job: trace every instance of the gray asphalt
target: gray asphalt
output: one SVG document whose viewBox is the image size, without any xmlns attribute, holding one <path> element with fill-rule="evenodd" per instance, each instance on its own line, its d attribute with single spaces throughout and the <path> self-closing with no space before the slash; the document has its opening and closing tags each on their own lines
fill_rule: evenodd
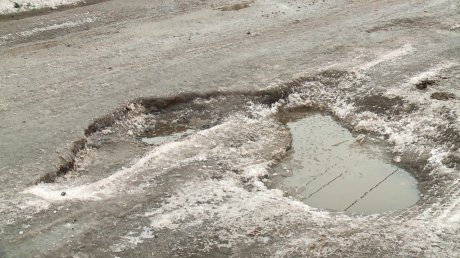
<svg viewBox="0 0 460 258">
<path fill-rule="evenodd" d="M 87 257 L 116 256 L 121 252 L 123 257 L 208 256 L 353 256 L 368 255 L 380 249 L 385 251 L 375 256 L 454 257 L 458 255 L 459 173 L 458 139 L 460 103 L 459 69 L 460 55 L 460 2 L 455 0 L 409 1 L 291 1 L 260 0 L 249 3 L 243 9 L 233 8 L 236 1 L 133 1 L 111 0 L 79 7 L 30 14 L 17 18 L 1 18 L 0 23 L 0 209 L 0 256 L 13 257 Z M 420 217 L 407 223 L 400 230 L 384 218 L 391 226 L 379 225 L 382 241 L 363 241 L 367 235 L 378 236 L 353 224 L 341 228 L 335 237 L 328 236 L 336 231 L 319 230 L 306 240 L 301 235 L 328 224 L 325 220 L 286 221 L 286 226 L 269 232 L 269 236 L 284 234 L 299 223 L 303 232 L 297 231 L 289 238 L 264 244 L 262 237 L 254 242 L 238 242 L 238 246 L 225 247 L 231 251 L 215 251 L 215 245 L 224 245 L 225 241 L 200 243 L 199 237 L 208 237 L 218 226 L 194 228 L 196 236 L 183 237 L 187 229 L 166 232 L 163 241 L 149 236 L 131 248 L 120 250 L 112 247 L 130 232 L 129 228 L 143 229 L 148 223 L 137 217 L 138 212 L 144 213 L 148 202 L 161 202 L 153 197 L 137 197 L 113 198 L 100 204 L 96 201 L 60 203 L 52 203 L 45 210 L 31 211 L 28 207 L 36 207 L 23 191 L 49 172 L 54 170 L 73 141 L 84 137 L 84 131 L 94 119 L 106 115 L 137 97 L 167 97 L 186 92 L 237 91 L 259 90 L 289 82 L 303 76 L 314 76 L 326 69 L 361 71 L 366 77 L 366 85 L 351 91 L 355 97 L 393 93 L 428 113 L 426 117 L 440 117 L 436 113 L 443 107 L 450 110 L 451 118 L 447 124 L 450 134 L 441 126 L 434 129 L 432 142 L 413 142 L 430 150 L 445 147 L 450 161 L 442 160 L 451 170 L 449 186 L 440 190 L 441 199 L 423 204 L 426 220 Z M 451 92 L 455 95 L 447 101 L 423 102 L 417 92 L 403 88 L 426 77 L 441 80 L 435 91 Z M 399 252 L 393 235 L 408 241 L 416 239 L 414 232 L 424 237 L 419 244 L 404 244 Z M 449 230 L 430 224 L 435 215 L 453 221 Z M 66 231 L 74 217 L 86 225 L 70 233 Z M 415 124 L 446 125 L 438 121 L 424 121 L 422 116 L 413 117 Z M 425 186 L 425 192 L 437 196 L 432 177 Z M 425 230 L 404 232 L 404 227 L 411 228 L 419 220 Z M 430 138 L 422 129 L 410 131 L 421 139 Z M 233 238 L 242 232 L 231 232 L 231 225 L 221 225 Z M 419 209 L 396 215 L 412 217 Z M 174 183 L 161 189 L 174 193 Z M 72 215 L 52 213 L 71 209 Z M 347 95 L 339 91 L 333 91 L 334 96 Z M 125 227 L 117 230 L 112 221 Z M 338 221 L 349 221 L 344 214 Z M 430 235 L 437 238 L 436 243 L 429 240 Z M 398 141 L 392 138 L 390 144 L 398 145 Z M 347 242 L 347 234 L 356 235 Z M 431 151 L 431 159 L 437 158 L 436 153 Z M 402 126 L 394 122 L 392 129 Z M 448 192 L 453 198 L 445 201 Z M 436 175 L 438 167 L 432 165 Z M 199 170 L 192 166 L 193 174 Z"/>
</svg>

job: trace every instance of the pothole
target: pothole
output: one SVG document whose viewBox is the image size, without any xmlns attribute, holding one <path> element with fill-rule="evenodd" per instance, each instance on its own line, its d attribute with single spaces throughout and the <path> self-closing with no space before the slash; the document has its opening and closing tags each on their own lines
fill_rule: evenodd
<svg viewBox="0 0 460 258">
<path fill-rule="evenodd" d="M 419 200 L 419 192 L 416 179 L 406 170 L 393 164 L 381 147 L 374 143 L 369 142 L 360 137 L 356 138 L 346 129 L 342 127 L 329 116 L 318 114 L 306 115 L 302 114 L 290 115 L 281 118 L 287 124 L 292 136 L 292 148 L 288 155 L 274 168 L 269 187 L 283 190 L 289 195 L 313 207 L 356 213 L 369 214 L 402 209 L 412 206 Z"/>
<path fill-rule="evenodd" d="M 88 183 L 98 181 L 111 175 L 117 171 L 131 166 L 144 156 L 149 150 L 168 143 L 179 141 L 198 132 L 221 124 L 228 118 L 237 114 L 246 114 L 251 102 L 262 102 L 267 98 L 271 98 L 271 95 L 263 95 L 255 97 L 237 94 L 226 96 L 199 97 L 186 99 L 180 97 L 163 100 L 155 100 L 144 99 L 135 104 L 131 104 L 124 108 L 117 111 L 113 114 L 97 120 L 85 131 L 87 137 L 83 139 L 81 144 L 72 148 L 72 153 L 65 153 L 59 156 L 62 162 L 57 172 L 48 174 L 39 179 L 39 182 L 55 182 L 60 183 L 71 180 L 77 180 L 81 183 Z"/>
<path fill-rule="evenodd" d="M 161 183 L 169 169 L 185 166 L 197 167 L 201 177 L 222 180 L 235 177 L 251 192 L 261 179 L 271 188 L 281 189 L 289 195 L 313 207 L 355 213 L 370 214 L 403 209 L 417 203 L 420 197 L 419 188 L 424 194 L 419 206 L 426 200 L 433 180 L 423 152 L 395 151 L 394 146 L 386 146 L 390 135 L 358 122 L 368 118 L 367 125 L 380 121 L 387 129 L 393 121 L 418 110 L 401 99 L 374 95 L 360 95 L 353 99 L 342 100 L 331 107 L 328 101 L 334 101 L 326 97 L 320 100 L 321 90 L 309 96 L 300 85 L 304 84 L 313 88 L 326 84 L 328 88 L 345 87 L 349 77 L 347 73 L 332 71 L 317 76 L 302 78 L 277 88 L 254 92 L 212 93 L 200 95 L 187 94 L 164 98 L 143 98 L 135 100 L 107 115 L 94 121 L 85 132 L 86 137 L 68 155 L 64 155 L 57 171 L 44 176 L 37 182 L 53 182 L 61 184 L 56 186 L 56 194 L 62 199 L 60 189 L 88 184 L 99 187 L 110 180 L 122 178 L 116 188 L 145 190 L 151 185 Z M 316 114 L 306 116 L 308 112 L 333 113 L 348 128 L 373 137 L 379 137 L 378 141 L 371 138 L 354 138 L 350 132 L 335 122 L 331 117 Z M 412 169 L 419 180 L 420 186 L 410 173 L 395 164 L 387 153 L 389 147 L 401 156 L 398 165 Z M 292 148 L 283 159 L 289 140 L 288 133 L 283 123 L 289 127 L 293 138 Z M 262 134 L 261 123 L 269 125 L 270 133 Z M 271 142 L 267 139 L 278 133 L 284 137 Z M 214 141 L 201 139 L 210 136 L 210 130 L 215 137 Z M 162 162 L 155 163 L 150 161 L 159 157 L 164 158 Z M 266 154 L 269 148 L 277 149 L 276 153 Z M 156 180 L 154 175 L 143 171 L 153 171 L 159 175 Z M 262 152 L 252 152 L 263 144 Z M 271 167 L 282 158 L 279 166 Z M 335 82 L 345 76 L 346 80 Z M 72 198 L 69 192 L 65 198 Z"/>
<path fill-rule="evenodd" d="M 346 129 L 342 127 L 329 116 L 314 114 L 307 115 L 306 109 L 311 110 L 308 106 L 295 111 L 286 104 L 289 95 L 268 93 L 255 96 L 240 94 L 221 96 L 200 97 L 188 99 L 173 99 L 168 102 L 156 100 L 144 100 L 129 106 L 121 115 L 123 119 L 115 120 L 111 117 L 101 119 L 88 129 L 85 148 L 77 153 L 72 170 L 63 177 L 58 177 L 56 183 L 75 179 L 74 184 L 85 184 L 97 182 L 135 165 L 150 151 L 157 147 L 168 143 L 186 140 L 199 132 L 222 124 L 228 120 L 239 120 L 252 119 L 261 123 L 259 116 L 264 113 L 287 125 L 292 135 L 292 148 L 268 176 L 269 180 L 265 180 L 270 187 L 279 189 L 313 207 L 347 212 L 369 214 L 402 209 L 414 205 L 420 196 L 415 178 L 407 171 L 393 164 L 390 157 L 386 155 L 382 147 L 371 140 L 357 139 Z M 228 163 L 227 159 L 234 154 L 243 160 L 240 152 L 249 153 L 244 144 L 256 142 L 262 144 L 261 140 L 251 134 L 246 138 L 232 137 L 230 143 L 223 139 L 213 144 L 225 145 L 225 162 L 219 158 L 203 158 L 199 160 L 200 166 L 212 167 L 217 159 L 217 171 L 232 171 L 238 174 L 241 170 Z M 205 153 L 208 148 L 202 148 L 200 152 Z M 284 151 L 285 146 L 278 146 Z M 242 135 L 245 129 L 240 128 Z M 215 178 L 223 178 L 222 174 Z M 110 126 L 103 125 L 110 122 Z"/>
</svg>

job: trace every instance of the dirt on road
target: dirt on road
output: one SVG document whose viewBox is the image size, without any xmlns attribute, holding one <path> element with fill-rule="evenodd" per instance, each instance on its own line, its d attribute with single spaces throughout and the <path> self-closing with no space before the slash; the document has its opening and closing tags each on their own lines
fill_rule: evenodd
<svg viewBox="0 0 460 258">
<path fill-rule="evenodd" d="M 244 1 L 184 1 L 110 0 L 54 10 L 38 11 L 0 19 L 0 257 L 341 257 L 459 257 L 460 245 L 460 2 L 455 0 L 411 1 L 290 1 L 268 0 Z M 277 175 L 274 169 L 290 152 L 293 138 L 283 118 L 290 112 L 299 112 L 304 116 L 321 113 L 332 118 L 361 142 L 377 144 L 392 165 L 405 169 L 417 180 L 420 200 L 408 208 L 366 215 L 311 207 L 288 193 L 270 185 Z"/>
</svg>

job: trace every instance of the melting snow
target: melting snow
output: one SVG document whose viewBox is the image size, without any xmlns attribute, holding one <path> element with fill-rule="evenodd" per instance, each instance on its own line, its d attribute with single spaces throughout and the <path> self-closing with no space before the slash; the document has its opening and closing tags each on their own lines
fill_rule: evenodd
<svg viewBox="0 0 460 258">
<path fill-rule="evenodd" d="M 0 0 L 0 14 L 8 14 L 22 12 L 36 9 L 47 8 L 51 8 L 53 9 L 63 5 L 73 5 L 86 1 L 84 0 L 16 0 L 12 1 L 8 0 Z"/>
</svg>

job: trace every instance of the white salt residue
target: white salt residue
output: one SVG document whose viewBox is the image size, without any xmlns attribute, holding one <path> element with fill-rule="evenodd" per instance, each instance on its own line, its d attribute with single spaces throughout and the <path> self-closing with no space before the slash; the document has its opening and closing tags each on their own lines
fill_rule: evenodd
<svg viewBox="0 0 460 258">
<path fill-rule="evenodd" d="M 75 21 L 69 21 L 57 24 L 55 24 L 43 27 L 37 27 L 31 30 L 16 33 L 18 36 L 27 37 L 35 34 L 41 32 L 59 29 L 75 27 L 81 25 L 88 23 L 91 23 L 96 21 L 96 17 L 88 17 L 86 18 L 81 20 Z"/>
<path fill-rule="evenodd" d="M 47 8 L 51 8 L 53 9 L 63 5 L 75 5 L 81 2 L 85 3 L 85 0 L 13 0 L 15 1 L 7 0 L 0 0 L 0 14 L 6 14 L 17 13 L 36 9 Z"/>
<path fill-rule="evenodd" d="M 131 167 L 122 169 L 103 179 L 89 184 L 78 185 L 78 180 L 69 183 L 51 184 L 40 184 L 27 189 L 23 192 L 32 194 L 50 202 L 59 202 L 71 200 L 101 200 L 122 193 L 131 193 L 142 190 L 137 185 L 163 174 L 174 168 L 178 168 L 190 164 L 202 163 L 210 158 L 220 160 L 224 160 L 236 169 L 244 168 L 250 164 L 269 162 L 268 158 L 263 158 L 262 152 L 271 157 L 285 151 L 283 144 L 287 144 L 287 132 L 273 126 L 273 120 L 266 119 L 260 120 L 237 116 L 226 122 L 185 138 L 180 141 L 167 143 L 153 149 L 134 163 Z M 239 148 L 229 148 L 232 142 L 240 137 L 245 140 Z M 248 137 L 254 131 L 267 135 L 264 137 L 247 141 Z M 269 144 L 279 142 L 268 148 Z"/>
<path fill-rule="evenodd" d="M 11 34 L 8 34 L 0 36 L 0 46 L 4 45 L 7 42 L 15 39 L 16 38 L 12 35 L 14 34 L 9 33 Z"/>
<path fill-rule="evenodd" d="M 353 130 L 355 131 L 359 131 L 364 130 L 377 132 L 381 134 L 385 134 L 386 132 L 386 128 L 385 128 L 383 119 L 373 112 L 366 111 L 361 113 L 357 115 L 359 119 Z"/>
<path fill-rule="evenodd" d="M 381 54 L 375 59 L 369 62 L 356 66 L 355 69 L 360 70 L 366 70 L 371 68 L 383 62 L 384 62 L 398 58 L 409 54 L 414 51 L 415 51 L 415 48 L 410 44 L 408 43 L 404 45 L 401 48 Z"/>
<path fill-rule="evenodd" d="M 299 246 L 303 246 L 308 247 L 317 242 L 318 242 L 318 239 L 309 238 L 305 236 L 301 238 L 297 238 L 290 241 L 281 248 L 274 253 L 273 257 L 286 257 L 287 254 L 291 253 L 295 253 L 295 249 Z"/>
<path fill-rule="evenodd" d="M 357 115 L 358 121 L 353 131 L 372 131 L 388 137 L 388 141 L 394 145 L 393 150 L 396 153 L 404 153 L 407 149 L 415 146 L 422 138 L 420 132 L 428 133 L 437 131 L 437 126 L 445 122 L 443 118 L 435 115 L 437 112 L 427 112 L 427 114 L 414 114 L 413 116 L 401 118 L 399 121 L 387 121 L 383 118 L 371 112 L 363 112 Z M 431 151 L 431 156 L 428 161 L 430 167 L 439 172 L 446 173 L 452 172 L 452 169 L 447 168 L 442 162 L 450 152 L 443 147 L 440 147 Z"/>
<path fill-rule="evenodd" d="M 452 186 L 453 190 L 447 193 L 447 196 L 451 197 L 453 200 L 449 203 L 444 205 L 443 209 L 442 209 L 440 214 L 437 216 L 435 220 L 442 226 L 450 225 L 455 224 L 460 225 L 460 224 L 457 223 L 460 222 L 460 190 L 456 186 L 460 184 L 460 179 L 456 179 L 452 184 Z"/>
<path fill-rule="evenodd" d="M 416 84 L 426 79 L 434 79 L 434 77 L 438 76 L 441 71 L 447 69 L 456 65 L 456 63 L 450 62 L 446 62 L 438 64 L 437 65 L 429 69 L 414 76 L 409 79 L 409 83 L 412 84 Z"/>
<path fill-rule="evenodd" d="M 148 227 L 143 227 L 142 232 L 139 233 L 131 231 L 125 236 L 122 237 L 120 243 L 115 244 L 110 247 L 110 249 L 114 252 L 121 252 L 128 249 L 133 248 L 140 244 L 144 243 L 144 241 L 148 239 L 152 239 L 156 237 L 153 233 L 153 231 Z"/>
<path fill-rule="evenodd" d="M 344 101 L 340 102 L 342 103 L 337 103 L 337 105 L 332 108 L 334 115 L 341 119 L 343 119 L 347 117 L 351 112 L 353 112 L 355 108 L 353 104 L 347 103 Z"/>
<path fill-rule="evenodd" d="M 287 101 L 286 108 L 303 107 L 310 107 L 312 106 L 312 102 L 310 99 L 306 99 L 302 97 L 299 93 L 293 93 L 288 96 Z"/>
<path fill-rule="evenodd" d="M 260 104 L 250 103 L 249 110 L 255 115 L 259 116 L 260 118 L 272 116 L 277 113 L 279 109 L 282 105 L 283 104 L 283 100 L 280 100 L 272 105 L 269 109 L 265 106 Z"/>
<path fill-rule="evenodd" d="M 242 115 L 237 115 L 232 119 L 221 125 L 198 133 L 196 137 L 202 137 L 210 147 L 196 147 L 193 152 L 200 151 L 199 157 L 205 154 L 219 160 L 227 162 L 229 166 L 228 171 L 221 174 L 225 178 L 217 180 L 192 181 L 176 189 L 176 194 L 169 198 L 166 203 L 159 208 L 145 212 L 144 216 L 151 219 L 149 227 L 153 233 L 160 230 L 177 231 L 185 230 L 188 228 L 205 226 L 232 228 L 232 232 L 226 231 L 221 234 L 230 241 L 225 245 L 229 247 L 244 238 L 251 242 L 253 238 L 247 235 L 257 234 L 259 229 L 254 225 L 254 216 L 263 223 L 277 224 L 271 220 L 262 219 L 294 209 L 304 212 L 310 211 L 309 207 L 300 202 L 285 199 L 281 190 L 268 190 L 258 178 L 267 174 L 268 164 L 279 151 L 285 151 L 285 144 L 288 144 L 287 131 L 279 130 L 275 125 L 280 125 L 267 118 L 251 119 Z M 113 249 L 131 248 L 126 239 L 115 245 Z M 243 145 L 237 148 L 229 147 L 229 143 L 244 139 Z M 254 130 L 263 137 L 247 141 L 248 137 Z M 280 203 L 285 209 L 276 209 L 271 211 L 270 204 Z M 256 106 L 255 111 L 270 115 L 270 111 L 264 112 Z M 262 237 L 259 241 L 270 241 L 266 237 Z M 140 233 L 135 240 L 144 239 Z M 249 192 L 245 187 L 255 190 Z M 242 172 L 235 173 L 235 168 Z M 182 158 L 172 157 L 178 161 Z M 184 147 L 181 151 L 188 152 Z M 132 237 L 132 233 L 126 237 Z"/>
<path fill-rule="evenodd" d="M 452 173 L 454 170 L 450 168 L 448 168 L 443 164 L 443 160 L 444 160 L 448 157 L 449 153 L 449 151 L 445 149 L 443 148 L 445 147 L 437 147 L 439 148 L 432 149 L 430 153 L 431 155 L 429 159 L 428 160 L 428 164 L 430 164 L 432 168 L 433 166 L 434 171 L 438 174 Z"/>
<path fill-rule="evenodd" d="M 243 169 L 243 177 L 248 178 L 257 178 L 265 175 L 269 172 L 267 172 L 268 168 L 269 168 L 268 163 L 260 163 L 262 164 L 257 164 L 251 165 Z"/>
<path fill-rule="evenodd" d="M 268 242 L 267 247 L 278 257 L 292 256 L 293 252 L 299 256 L 324 256 L 344 247 L 354 249 L 351 245 L 363 242 L 364 247 L 369 239 L 380 247 L 390 240 L 386 237 L 388 225 L 375 223 L 371 217 L 350 217 L 335 213 L 333 218 L 330 213 L 317 211 L 300 202 L 282 196 L 279 192 L 263 188 L 254 188 L 251 192 L 236 178 L 227 177 L 219 181 L 211 180 L 190 182 L 180 189 L 159 208 L 147 212 L 143 215 L 151 220 L 150 227 L 153 232 L 159 231 L 200 232 L 200 228 L 205 228 L 207 232 L 218 235 L 220 239 L 225 239 L 227 248 L 236 248 L 241 244 L 251 244 L 257 241 Z M 432 231 L 425 232 L 426 227 L 420 227 L 420 222 L 409 222 L 388 230 L 395 232 L 404 247 L 400 252 L 405 255 L 407 250 L 418 249 L 425 244 L 414 241 L 421 237 L 431 236 L 431 232 L 440 231 L 430 224 Z M 270 243 L 270 239 L 264 236 L 278 236 L 276 244 Z M 278 233 L 280 229 L 289 228 L 289 234 Z M 438 235 L 434 235 L 430 239 L 434 241 L 438 239 Z M 348 233 L 354 228 L 358 230 L 351 235 Z M 197 239 L 206 236 L 196 235 Z M 218 246 L 219 242 L 211 244 Z M 362 231 L 362 227 L 369 229 Z M 406 234 L 410 231 L 415 234 Z M 380 242 L 378 237 L 383 237 Z M 302 226 L 298 222 L 303 221 Z"/>
<path fill-rule="evenodd" d="M 414 94 L 413 90 L 413 86 L 418 83 L 422 82 L 424 80 L 435 80 L 440 74 L 444 70 L 454 67 L 458 65 L 458 63 L 447 61 L 438 64 L 409 78 L 408 80 L 397 87 L 392 87 L 387 90 L 387 94 L 391 95 L 400 96 L 404 96 L 412 102 L 422 104 L 427 103 L 432 101 L 427 94 Z M 431 93 L 428 90 L 427 93 Z"/>
<path fill-rule="evenodd" d="M 254 186 L 260 185 L 255 192 L 250 192 L 244 189 L 238 175 L 229 172 L 225 179 L 218 181 L 211 180 L 201 181 L 188 182 L 183 188 L 178 189 L 176 194 L 171 197 L 167 202 L 159 208 L 144 213 L 144 216 L 150 219 L 149 227 L 151 234 L 140 234 L 135 237 L 136 243 L 126 241 L 132 239 L 132 234 L 125 237 L 111 249 L 123 250 L 134 248 L 137 243 L 142 243 L 143 239 L 151 238 L 155 231 L 163 230 L 174 231 L 182 231 L 192 227 L 199 227 L 203 225 L 216 227 L 232 228 L 232 232 L 221 232 L 228 235 L 224 238 L 230 240 L 226 246 L 230 247 L 243 238 L 252 241 L 248 235 L 256 231 L 254 217 L 265 222 L 264 218 L 283 213 L 293 209 L 309 213 L 310 208 L 302 203 L 284 198 L 281 190 L 268 190 L 261 181 L 255 179 Z M 265 171 L 265 165 L 253 166 L 243 169 L 256 178 L 259 173 Z M 269 209 L 270 204 L 282 205 L 285 209 Z M 323 215 L 318 218 L 326 219 Z"/>
<path fill-rule="evenodd" d="M 153 116 L 150 114 L 141 114 L 139 115 L 134 117 L 126 120 L 117 121 L 116 124 L 124 127 L 127 128 L 135 130 L 138 129 L 142 129 L 147 126 L 146 122 L 150 120 L 154 120 Z"/>
<path fill-rule="evenodd" d="M 301 216 L 314 216 L 320 220 L 328 220 L 327 212 L 318 212 L 311 209 L 305 204 L 282 196 L 279 190 L 272 190 L 262 187 L 253 192 L 245 190 L 239 179 L 227 178 L 219 181 L 210 180 L 190 182 L 181 189 L 160 208 L 144 213 L 151 221 L 150 227 L 154 230 L 177 230 L 186 232 L 187 228 L 201 226 L 221 228 L 231 228 L 232 233 L 224 230 L 220 233 L 222 238 L 228 240 L 229 246 L 233 246 L 239 241 L 254 241 L 252 234 L 259 234 L 264 235 L 264 231 L 269 231 L 278 226 L 276 221 L 266 219 L 288 213 L 292 215 L 297 214 Z M 317 213 L 322 215 L 316 217 Z M 256 181 L 263 185 L 261 181 Z"/>
<path fill-rule="evenodd" d="M 8 105 L 9 104 L 0 102 L 0 112 L 3 111 L 7 111 L 8 109 Z"/>
<path fill-rule="evenodd" d="M 456 63 L 446 61 L 438 64 L 428 69 L 413 76 L 401 85 L 396 85 L 387 90 L 387 94 L 402 97 L 408 102 L 416 104 L 418 106 L 424 106 L 419 110 L 415 111 L 409 116 L 404 117 L 398 121 L 391 121 L 381 124 L 385 126 L 392 142 L 395 143 L 397 151 L 402 151 L 408 146 L 428 136 L 432 136 L 438 133 L 440 125 L 446 125 L 448 121 L 442 114 L 446 113 L 446 107 L 450 110 L 455 110 L 456 102 L 444 102 L 434 101 L 429 97 L 430 89 L 425 93 L 421 92 L 414 94 L 413 85 L 427 79 L 435 79 L 443 70 L 459 65 Z M 453 170 L 447 167 L 442 163 L 449 154 L 450 150 L 450 146 L 442 146 L 438 145 L 430 152 L 431 156 L 428 160 L 429 166 L 438 173 L 451 173 Z"/>
<path fill-rule="evenodd" d="M 154 149 L 149 152 L 130 167 L 118 171 L 108 177 L 93 183 L 79 186 L 69 186 L 58 184 L 40 184 L 26 189 L 22 192 L 33 194 L 51 202 L 59 202 L 67 200 L 99 200 L 111 196 L 117 192 L 122 191 L 128 182 L 139 173 L 151 166 L 158 166 L 157 172 L 155 176 L 160 175 L 164 168 L 169 168 L 177 164 L 177 162 L 171 160 L 171 158 L 177 156 L 177 152 L 183 149 L 200 147 L 198 144 L 192 141 L 187 141 L 183 142 L 171 142 Z M 65 196 L 60 194 L 65 191 Z"/>
<path fill-rule="evenodd" d="M 170 142 L 175 141 L 181 138 L 196 132 L 196 130 L 192 129 L 187 129 L 186 131 L 174 133 L 170 135 L 162 136 L 149 137 L 145 137 L 141 139 L 144 143 L 152 145 L 161 145 Z"/>
<path fill-rule="evenodd" d="M 450 215 L 448 219 L 447 220 L 449 224 L 455 223 L 459 224 L 457 223 L 460 223 L 460 210 L 458 207 L 456 214 L 454 215 Z"/>
<path fill-rule="evenodd" d="M 165 215 L 161 215 L 154 221 L 152 221 L 150 226 L 155 229 L 162 229 L 166 228 L 172 230 L 173 230 L 180 226 L 178 225 L 180 224 L 174 222 L 180 219 L 176 214 L 163 214 Z"/>
<path fill-rule="evenodd" d="M 69 21 L 61 23 L 46 26 L 40 27 L 36 27 L 30 30 L 19 32 L 13 34 L 9 34 L 0 36 L 0 46 L 5 44 L 6 42 L 17 39 L 19 37 L 29 37 L 41 32 L 60 29 L 76 27 L 85 24 L 94 22 L 98 19 L 95 17 L 88 17 L 86 18 L 81 20 L 73 21 Z"/>
</svg>

